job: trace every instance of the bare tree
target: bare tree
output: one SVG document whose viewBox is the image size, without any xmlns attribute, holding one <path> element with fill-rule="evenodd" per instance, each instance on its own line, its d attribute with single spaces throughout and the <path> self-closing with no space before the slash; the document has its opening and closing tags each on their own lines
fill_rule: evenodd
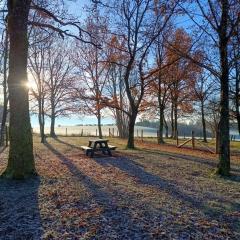
<svg viewBox="0 0 240 240">
<path fill-rule="evenodd" d="M 43 33 L 40 29 L 33 29 L 31 33 L 31 43 L 29 51 L 30 51 L 29 56 L 29 69 L 31 73 L 31 78 L 32 78 L 29 82 L 30 94 L 33 98 L 31 102 L 32 102 L 33 106 L 33 112 L 37 108 L 38 120 L 40 128 L 41 143 L 45 143 L 45 119 L 46 111 L 45 107 L 46 103 L 47 87 L 46 80 L 47 82 L 47 67 L 48 69 L 47 62 L 48 58 L 47 54 L 48 50 L 51 46 L 51 41 L 52 33 L 51 35 Z"/>
<path fill-rule="evenodd" d="M 72 108 L 71 103 L 71 91 L 73 90 L 74 80 L 73 69 L 74 67 L 70 51 L 66 44 L 61 40 L 56 41 L 56 39 L 51 41 L 52 42 L 46 50 L 47 54 L 46 53 L 47 65 L 46 74 L 47 76 L 45 81 L 46 87 L 46 113 L 50 118 L 51 122 L 50 131 L 50 137 L 56 137 L 55 130 L 55 122 L 57 117 L 67 115 L 71 112 Z"/>
<path fill-rule="evenodd" d="M 22 178 L 36 174 L 33 152 L 33 145 L 29 111 L 28 87 L 26 89 L 27 81 L 27 70 L 28 48 L 28 26 L 30 25 L 46 29 L 51 29 L 57 32 L 62 36 L 67 35 L 74 37 L 80 40 L 84 41 L 83 35 L 87 34 L 84 30 L 79 27 L 79 22 L 77 22 L 73 19 L 67 20 L 60 17 L 53 13 L 54 11 L 59 4 L 52 4 L 56 7 L 50 10 L 50 1 L 15 0 L 17 1 L 7 0 L 7 9 L 3 6 L 2 12 L 7 14 L 7 27 L 9 35 L 10 48 L 9 49 L 9 63 L 8 86 L 9 94 L 10 116 L 10 145 L 8 165 L 6 170 L 4 171 L 3 176 L 9 178 Z M 30 14 L 30 10 L 44 15 L 51 20 L 50 23 L 40 22 L 34 21 L 34 18 L 29 17 L 35 14 Z M 66 30 L 66 27 L 71 26 L 78 30 L 78 34 L 72 34 Z M 65 25 L 65 29 L 61 27 Z"/>
<path fill-rule="evenodd" d="M 164 1 L 160 1 L 158 2 L 149 0 L 143 1 L 136 1 L 123 0 L 115 3 L 115 9 L 118 9 L 114 13 L 117 21 L 117 25 L 119 30 L 115 35 L 121 36 L 125 43 L 125 48 L 119 51 L 124 51 L 126 58 L 125 70 L 123 76 L 126 92 L 128 99 L 130 108 L 126 113 L 129 117 L 129 122 L 128 131 L 129 129 L 127 148 L 134 148 L 134 128 L 136 119 L 139 112 L 139 109 L 143 99 L 145 90 L 149 80 L 153 73 L 149 74 L 148 58 L 151 45 L 167 24 L 174 11 L 176 4 L 174 1 L 168 4 Z M 162 6 L 167 7 L 167 11 L 158 11 Z"/>
<path fill-rule="evenodd" d="M 237 126 L 239 134 L 240 134 L 240 29 L 239 25 L 238 25 L 234 33 L 231 43 L 230 52 L 230 56 L 232 64 L 231 73 L 231 89 L 230 94 L 233 104 L 233 116 L 236 120 L 237 122 Z"/>
<path fill-rule="evenodd" d="M 94 4 L 90 9 L 91 11 L 88 17 L 86 27 L 87 31 L 91 34 L 90 42 L 91 41 L 95 43 L 95 45 L 87 45 L 83 43 L 77 43 L 77 49 L 75 56 L 75 63 L 78 70 L 78 75 L 79 80 L 75 90 L 76 90 L 74 97 L 75 102 L 78 102 L 79 107 L 78 108 L 83 110 L 84 113 L 88 114 L 92 114 L 96 116 L 98 124 L 98 133 L 100 138 L 102 138 L 102 130 L 101 126 L 102 116 L 102 110 L 104 107 L 102 101 L 104 89 L 108 76 L 109 69 L 108 64 L 105 60 L 106 60 L 106 44 L 108 36 L 107 35 L 107 27 L 108 29 L 106 18 L 102 17 L 96 4 Z M 101 43 L 101 49 L 98 47 Z"/>
<path fill-rule="evenodd" d="M 229 45 L 232 37 L 235 32 L 240 20 L 239 10 L 240 6 L 239 1 L 222 0 L 218 1 L 206 0 L 203 1 L 198 0 L 194 1 L 195 7 L 195 11 L 201 14 L 192 14 L 191 8 L 187 10 L 184 5 L 181 5 L 182 10 L 185 12 L 198 28 L 199 32 L 201 32 L 201 37 L 204 35 L 208 40 L 208 45 L 210 45 L 210 50 L 212 54 L 216 49 L 217 54 L 214 59 L 218 59 L 218 63 L 215 65 L 197 61 L 192 59 L 188 54 L 184 54 L 176 49 L 180 55 L 184 56 L 209 71 L 214 75 L 220 79 L 220 108 L 219 139 L 219 164 L 216 173 L 222 175 L 226 176 L 230 174 L 230 151 L 229 128 L 229 75 L 230 71 L 229 52 Z"/>
<path fill-rule="evenodd" d="M 207 136 L 205 110 L 206 112 L 206 106 L 208 103 L 209 99 L 213 94 L 214 96 L 217 89 L 214 85 L 216 85 L 215 81 L 214 81 L 208 78 L 212 77 L 208 74 L 201 73 L 203 74 L 200 74 L 195 83 L 194 89 L 195 97 L 194 97 L 197 103 L 198 101 L 200 105 L 200 111 L 202 126 L 203 141 L 206 142 L 207 142 Z"/>
<path fill-rule="evenodd" d="M 7 117 L 8 113 L 8 97 L 7 80 L 8 62 L 8 53 L 9 49 L 8 36 L 8 32 L 6 28 L 5 33 L 5 34 L 3 46 L 3 83 L 2 81 L 3 89 L 3 106 L 1 124 L 0 141 L 0 145 L 3 145 L 4 143 L 4 138 L 6 126 Z"/>
</svg>

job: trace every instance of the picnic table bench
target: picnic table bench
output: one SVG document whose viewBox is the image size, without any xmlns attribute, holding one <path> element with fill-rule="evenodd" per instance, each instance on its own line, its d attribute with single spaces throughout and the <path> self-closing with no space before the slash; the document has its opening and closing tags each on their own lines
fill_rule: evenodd
<svg viewBox="0 0 240 240">
<path fill-rule="evenodd" d="M 106 153 L 110 156 L 112 155 L 111 150 L 115 150 L 117 147 L 112 145 L 108 145 L 108 141 L 110 140 L 104 139 L 90 139 L 89 142 L 88 146 L 81 146 L 81 149 L 85 151 L 87 156 L 90 154 L 91 157 L 93 157 L 95 152 L 101 151 L 103 154 L 107 154 Z"/>
</svg>

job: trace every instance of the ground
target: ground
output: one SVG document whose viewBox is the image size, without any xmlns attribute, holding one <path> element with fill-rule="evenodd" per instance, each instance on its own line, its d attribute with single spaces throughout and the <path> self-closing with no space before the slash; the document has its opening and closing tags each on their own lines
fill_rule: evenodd
<svg viewBox="0 0 240 240">
<path fill-rule="evenodd" d="M 39 177 L 23 181 L 15 181 L 0 180 L 0 240 L 25 239 L 125 239 L 138 240 L 151 239 L 240 239 L 240 153 L 232 155 L 232 176 L 228 178 L 220 178 L 212 174 L 217 162 L 216 155 L 200 151 L 183 148 L 179 149 L 172 145 L 159 146 L 152 142 L 137 142 L 137 150 L 124 150 L 125 140 L 110 139 L 111 145 L 118 145 L 118 151 L 111 157 L 98 155 L 93 158 L 86 157 L 80 149 L 80 145 L 87 144 L 88 138 L 72 137 L 61 137 L 55 140 L 48 138 L 45 145 L 39 144 L 39 139 L 35 138 L 34 151 Z M 6 167 L 7 157 L 7 149 L 3 149 L 1 153 L 0 172 Z"/>
</svg>

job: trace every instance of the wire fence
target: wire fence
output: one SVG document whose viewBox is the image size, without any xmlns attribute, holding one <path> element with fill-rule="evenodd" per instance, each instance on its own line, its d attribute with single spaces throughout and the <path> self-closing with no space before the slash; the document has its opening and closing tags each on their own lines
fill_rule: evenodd
<svg viewBox="0 0 240 240">
<path fill-rule="evenodd" d="M 98 126 L 62 126 L 60 127 L 56 127 L 55 130 L 55 134 L 58 136 L 74 136 L 91 137 L 95 137 L 99 136 Z M 150 128 L 146 127 L 136 126 L 135 129 L 134 133 L 134 137 L 143 139 L 144 138 L 158 138 L 159 131 L 158 130 L 154 128 Z M 102 136 L 105 137 L 119 137 L 119 132 L 117 127 L 113 125 L 111 126 L 105 125 L 103 126 L 102 127 Z M 192 136 L 192 130 L 188 130 L 190 131 L 186 133 L 183 133 L 177 137 L 180 139 L 184 139 L 188 138 Z M 230 134 L 230 141 L 240 141 L 240 135 L 236 134 Z M 37 134 L 41 133 L 39 128 L 33 128 L 33 133 Z M 204 138 L 199 134 L 195 134 L 195 138 L 200 140 Z M 45 128 L 45 134 L 50 134 L 50 128 L 46 127 L 48 128 Z M 214 137 L 210 137 L 210 134 L 207 139 L 210 140 L 214 139 Z"/>
</svg>

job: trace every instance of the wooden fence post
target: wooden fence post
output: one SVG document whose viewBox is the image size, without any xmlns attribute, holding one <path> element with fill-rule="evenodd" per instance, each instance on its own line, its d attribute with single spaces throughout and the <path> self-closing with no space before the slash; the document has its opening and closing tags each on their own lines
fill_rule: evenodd
<svg viewBox="0 0 240 240">
<path fill-rule="evenodd" d="M 143 128 L 141 131 L 141 140 L 143 143 Z"/>
<path fill-rule="evenodd" d="M 137 128 L 137 139 L 139 137 L 138 130 Z"/>
<path fill-rule="evenodd" d="M 109 138 L 111 135 L 111 129 L 109 127 Z"/>
<path fill-rule="evenodd" d="M 113 138 L 114 136 L 114 128 L 112 128 L 113 134 Z"/>
<path fill-rule="evenodd" d="M 96 131 L 96 138 L 98 136 L 97 132 L 97 128 Z"/>
<path fill-rule="evenodd" d="M 66 137 L 68 135 L 67 131 L 67 127 L 66 130 Z"/>
<path fill-rule="evenodd" d="M 192 149 L 196 148 L 195 147 L 195 142 L 194 135 L 194 131 L 192 131 Z"/>
</svg>

